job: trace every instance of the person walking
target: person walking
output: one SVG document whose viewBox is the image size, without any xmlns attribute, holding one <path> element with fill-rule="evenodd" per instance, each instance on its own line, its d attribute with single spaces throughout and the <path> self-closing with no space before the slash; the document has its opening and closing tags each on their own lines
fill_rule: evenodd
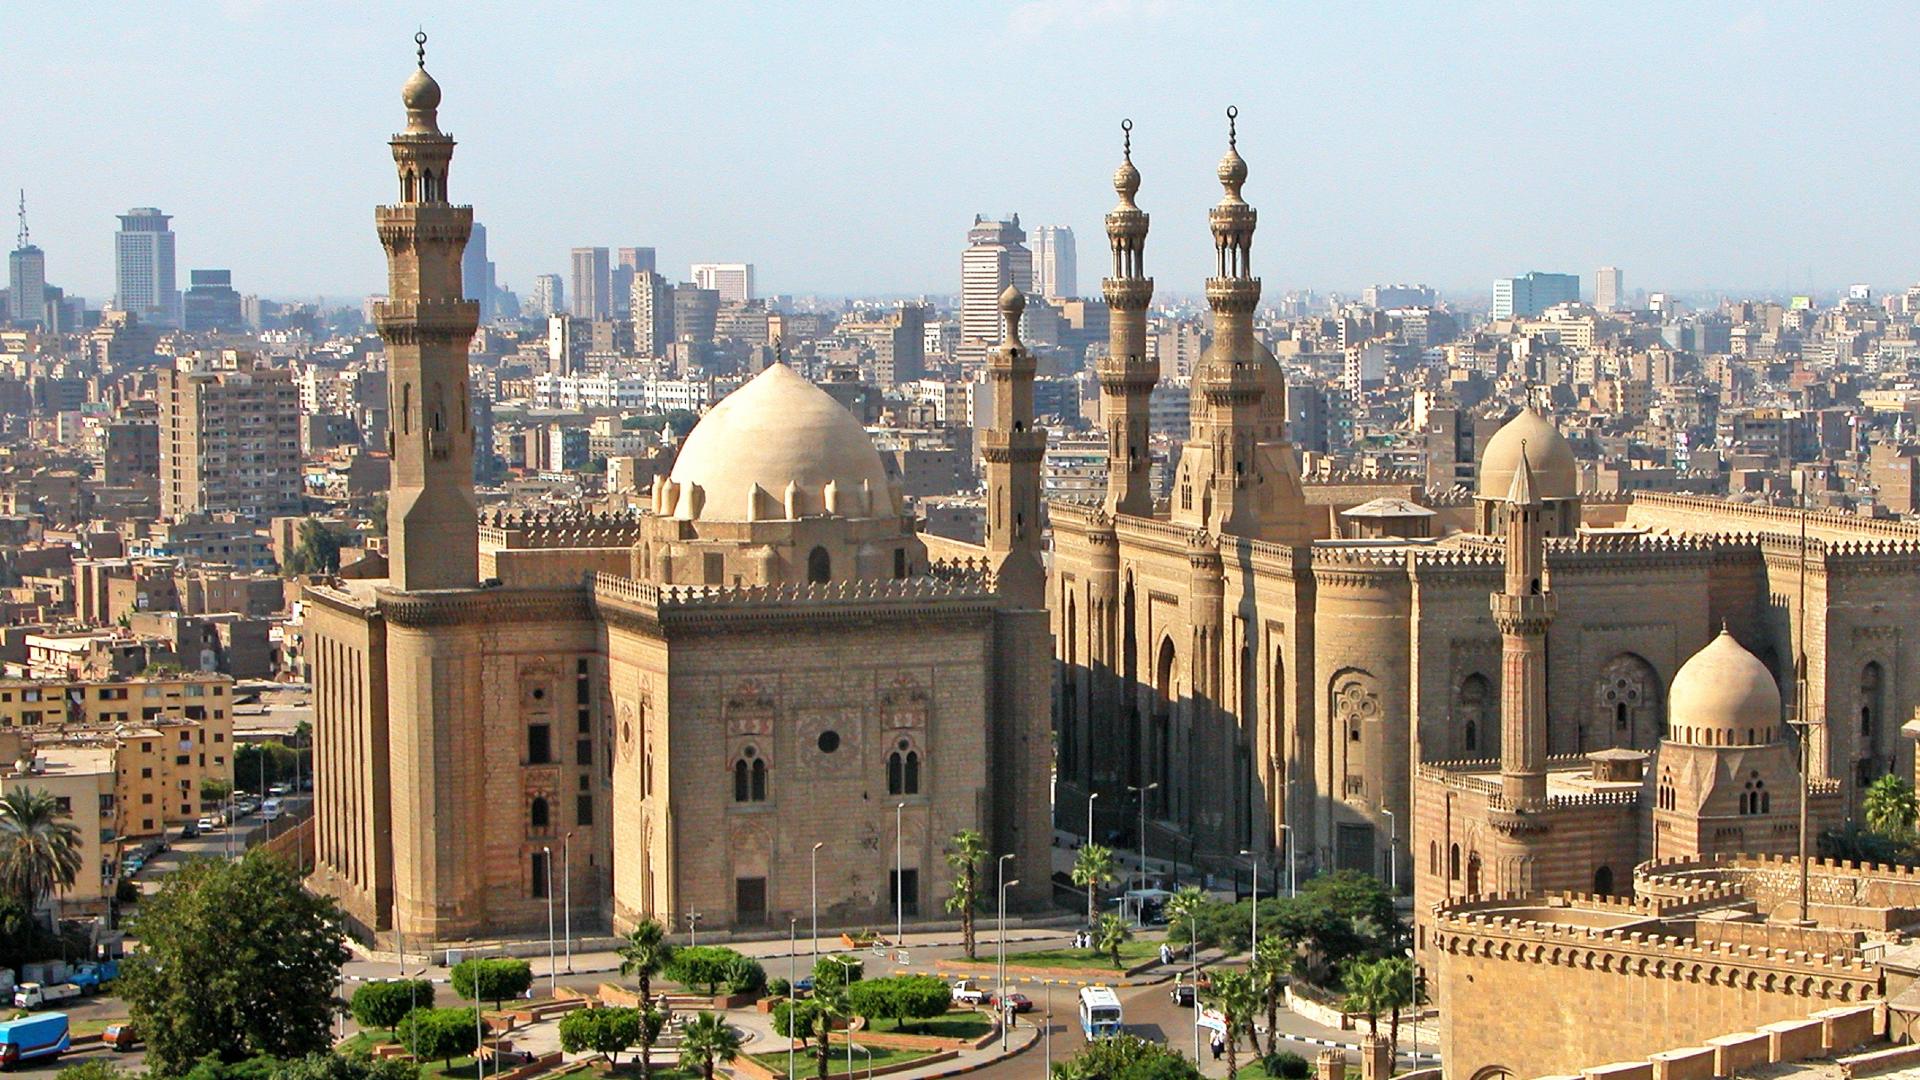
<svg viewBox="0 0 1920 1080">
<path fill-rule="evenodd" d="M 1225 1049 L 1225 1040 L 1220 1032 L 1216 1031 L 1212 1035 L 1210 1041 L 1210 1047 L 1213 1059 L 1217 1062 L 1223 1056 Z"/>
</svg>

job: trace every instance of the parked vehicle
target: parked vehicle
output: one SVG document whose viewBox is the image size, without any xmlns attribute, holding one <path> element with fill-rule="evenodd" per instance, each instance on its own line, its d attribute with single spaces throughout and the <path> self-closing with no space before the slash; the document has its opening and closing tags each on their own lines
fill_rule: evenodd
<svg viewBox="0 0 1920 1080">
<path fill-rule="evenodd" d="M 189 822 L 182 827 L 180 835 L 181 839 L 192 839 L 198 837 L 201 832 L 200 828 L 197 822 Z"/>
<path fill-rule="evenodd" d="M 21 1062 L 34 1059 L 57 1057 L 72 1047 L 68 1015 L 60 1012 L 44 1012 L 0 1022 L 0 1070 L 10 1070 Z"/>
<path fill-rule="evenodd" d="M 1021 993 L 1008 991 L 1003 998 L 998 994 L 991 995 L 989 999 L 991 1006 L 998 1012 L 1011 1011 L 1015 1013 L 1024 1013 L 1032 1011 L 1035 1003 L 1028 997 Z"/>
<path fill-rule="evenodd" d="M 109 960 L 102 963 L 90 963 L 79 965 L 71 975 L 69 981 L 80 988 L 84 994 L 93 994 L 99 992 L 117 978 L 119 972 L 118 961 Z"/>
<path fill-rule="evenodd" d="M 282 814 L 283 806 L 282 801 L 278 798 L 271 798 L 262 803 L 261 812 L 264 820 L 271 821 L 276 819 Z"/>
<path fill-rule="evenodd" d="M 102 1034 L 102 1042 L 115 1052 L 122 1053 L 129 1052 L 137 1048 L 140 1041 L 131 1023 L 123 1022 L 109 1025 Z"/>
<path fill-rule="evenodd" d="M 218 817 L 211 815 L 200 817 L 196 824 L 199 831 L 203 833 L 213 831 L 219 827 Z"/>
<path fill-rule="evenodd" d="M 81 996 L 82 991 L 80 987 L 69 981 L 55 984 L 44 984 L 36 982 L 25 982 L 16 987 L 13 997 L 13 1004 L 18 1008 L 35 1008 L 48 1004 Z"/>
<path fill-rule="evenodd" d="M 957 1004 L 972 1006 L 978 1006 L 984 1003 L 988 998 L 988 992 L 972 979 L 962 979 L 954 984 L 952 990 L 952 999 Z"/>
<path fill-rule="evenodd" d="M 291 794 L 292 790 L 290 784 L 284 783 L 277 783 L 269 787 L 268 791 L 269 795 L 274 796 L 283 797 Z"/>
</svg>

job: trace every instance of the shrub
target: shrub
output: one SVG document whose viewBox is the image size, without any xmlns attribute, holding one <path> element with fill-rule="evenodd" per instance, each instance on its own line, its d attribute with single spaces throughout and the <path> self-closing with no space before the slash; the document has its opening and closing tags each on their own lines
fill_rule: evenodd
<svg viewBox="0 0 1920 1080">
<path fill-rule="evenodd" d="M 945 980 L 929 975 L 903 975 L 855 983 L 847 989 L 849 1000 L 854 1013 L 869 1018 L 887 1018 L 899 1023 L 912 1019 L 928 1019 L 943 1015 L 952 1006 L 952 992 Z"/>
<path fill-rule="evenodd" d="M 1312 1073 L 1312 1066 L 1302 1055 L 1289 1051 L 1278 1051 L 1264 1056 L 1261 1060 L 1262 1069 L 1270 1076 L 1286 1080 L 1306 1080 Z"/>
<path fill-rule="evenodd" d="M 412 1011 L 398 1023 L 395 1033 L 396 1041 L 405 1046 L 418 1058 L 432 1060 L 437 1059 L 449 1066 L 453 1058 L 472 1054 L 479 1045 L 473 1010 L 464 1008 L 423 1008 Z"/>
<path fill-rule="evenodd" d="M 665 970 L 669 977 L 687 987 L 703 986 L 710 995 L 716 993 L 720 985 L 728 981 L 731 967 L 735 959 L 745 957 L 737 951 L 723 946 L 690 946 L 676 949 Z"/>
<path fill-rule="evenodd" d="M 492 1001 L 497 1009 L 504 1000 L 521 996 L 530 989 L 533 979 L 531 965 L 524 959 L 504 957 L 466 959 L 455 965 L 451 972 L 452 984 L 457 994 L 463 999 Z"/>
<path fill-rule="evenodd" d="M 862 979 L 864 974 L 864 963 L 857 959 L 828 956 L 816 961 L 811 973 L 816 990 L 832 990 L 841 988 Z"/>
<path fill-rule="evenodd" d="M 787 997 L 791 990 L 791 985 L 786 978 L 774 978 L 767 983 L 766 990 L 768 996 L 779 997 Z"/>
<path fill-rule="evenodd" d="M 401 1019 L 418 1007 L 432 1005 L 434 1001 L 434 987 L 427 979 L 363 983 L 355 989 L 350 1000 L 350 1011 L 356 1022 L 363 1028 L 386 1028 L 390 1034 Z"/>
<path fill-rule="evenodd" d="M 638 1008 L 601 1007 L 571 1011 L 560 1019 L 559 1033 L 562 1050 L 575 1054 L 589 1052 L 601 1054 L 611 1066 L 616 1064 L 617 1054 L 625 1051 L 641 1041 L 641 1016 Z"/>
<path fill-rule="evenodd" d="M 766 974 L 764 968 L 758 961 L 743 955 L 738 955 L 729 961 L 726 970 L 725 982 L 728 992 L 732 994 L 757 994 L 766 984 Z"/>
</svg>

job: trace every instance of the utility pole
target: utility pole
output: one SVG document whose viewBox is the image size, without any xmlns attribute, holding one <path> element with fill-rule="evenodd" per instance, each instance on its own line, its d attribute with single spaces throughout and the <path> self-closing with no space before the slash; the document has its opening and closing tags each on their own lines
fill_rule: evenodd
<svg viewBox="0 0 1920 1080">
<path fill-rule="evenodd" d="M 1797 734 L 1800 791 L 1797 825 L 1798 885 L 1798 921 L 1803 925 L 1811 925 L 1809 897 L 1809 807 L 1811 784 L 1811 742 L 1814 724 L 1813 710 L 1810 702 L 1808 662 L 1805 648 L 1806 626 L 1807 564 L 1810 552 L 1807 530 L 1806 485 L 1803 478 L 1799 492 L 1799 555 L 1797 608 L 1795 632 L 1795 691 L 1789 724 Z"/>
</svg>

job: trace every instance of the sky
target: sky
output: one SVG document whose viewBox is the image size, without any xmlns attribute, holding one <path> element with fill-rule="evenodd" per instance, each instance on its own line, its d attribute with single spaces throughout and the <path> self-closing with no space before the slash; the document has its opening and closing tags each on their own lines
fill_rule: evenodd
<svg viewBox="0 0 1920 1080">
<path fill-rule="evenodd" d="M 1237 104 L 1248 200 L 1261 211 L 1253 261 L 1270 297 L 1295 287 L 1356 292 L 1370 283 L 1423 281 L 1464 297 L 1516 272 L 1622 267 L 1628 290 L 1802 291 L 1864 281 L 1886 290 L 1920 281 L 1920 141 L 1912 137 L 1920 71 L 1909 56 L 1915 10 L 1894 4 L 1638 3 L 1235 3 L 1176 0 L 1026 0 L 1010 3 L 281 3 L 277 1 L 70 4 L 21 0 L 0 5 L 9 92 L 0 192 L 26 188 L 32 237 L 47 253 L 49 280 L 98 304 L 111 295 L 114 214 L 153 204 L 174 215 L 182 288 L 189 268 L 230 267 L 239 290 L 277 298 L 354 297 L 385 289 L 371 209 L 396 191 L 386 139 L 405 123 L 397 92 L 413 66 L 413 31 L 428 32 L 428 67 L 445 89 L 440 124 L 458 139 L 451 190 L 486 226 L 501 282 L 526 295 L 537 272 L 566 273 L 572 246 L 654 246 L 669 278 L 698 261 L 753 261 L 761 293 L 902 295 L 955 293 L 965 233 L 976 212 L 1075 229 L 1082 292 L 1096 292 L 1122 118 L 1132 118 L 1140 204 L 1153 218 L 1146 262 L 1162 296 L 1198 293 L 1212 258 L 1205 211 L 1221 194 L 1213 170 L 1226 145 L 1224 108 Z"/>
</svg>

